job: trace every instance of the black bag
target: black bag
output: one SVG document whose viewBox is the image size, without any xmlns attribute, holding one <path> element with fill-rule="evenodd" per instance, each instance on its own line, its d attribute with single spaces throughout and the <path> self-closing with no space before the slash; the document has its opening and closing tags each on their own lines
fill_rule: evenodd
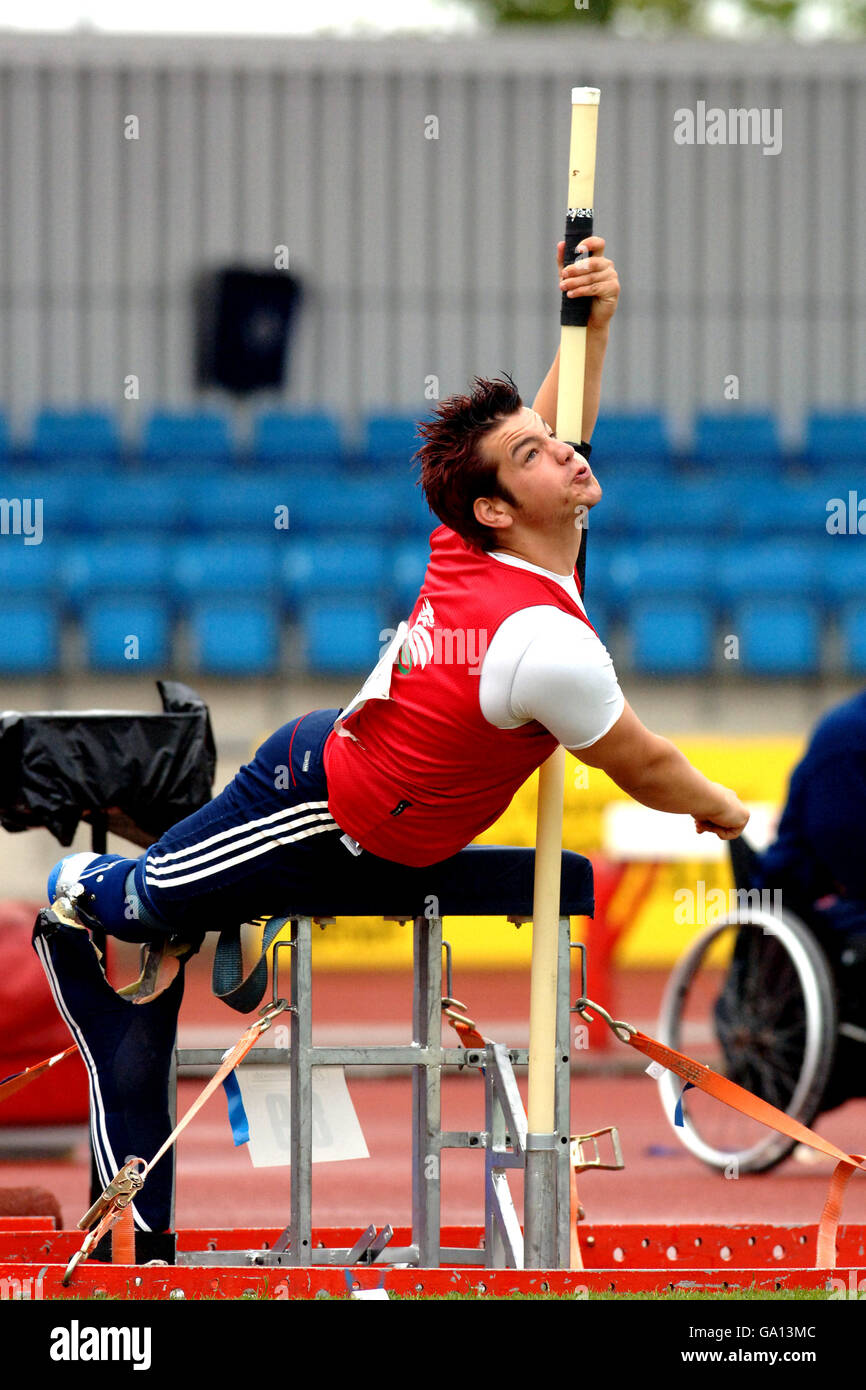
<svg viewBox="0 0 866 1390">
<path fill-rule="evenodd" d="M 81 819 L 93 821 L 111 810 L 129 825 L 107 825 L 140 844 L 150 845 L 172 826 L 210 801 L 217 757 L 206 704 L 182 683 L 157 681 L 164 712 L 154 713 L 99 711 L 28 713 L 7 712 L 0 717 L 0 826 L 13 832 L 46 826 L 63 846 L 69 846 Z"/>
</svg>

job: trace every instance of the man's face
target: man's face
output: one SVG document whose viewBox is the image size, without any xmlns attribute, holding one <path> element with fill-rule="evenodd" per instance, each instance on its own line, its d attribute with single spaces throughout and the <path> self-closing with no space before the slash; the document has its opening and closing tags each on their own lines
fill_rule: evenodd
<svg viewBox="0 0 866 1390">
<path fill-rule="evenodd" d="M 588 464 L 572 445 L 558 439 L 541 416 L 527 406 L 502 420 L 481 441 L 480 448 L 485 458 L 497 464 L 497 479 L 517 501 L 516 518 L 521 524 L 546 530 L 575 525 L 577 519 L 600 500 L 602 491 Z"/>
</svg>

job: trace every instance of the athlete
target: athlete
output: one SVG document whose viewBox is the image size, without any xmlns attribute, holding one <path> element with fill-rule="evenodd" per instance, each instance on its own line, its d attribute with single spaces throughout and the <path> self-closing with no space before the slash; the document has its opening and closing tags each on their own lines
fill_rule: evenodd
<svg viewBox="0 0 866 1390">
<path fill-rule="evenodd" d="M 780 888 L 786 906 L 811 923 L 826 925 L 838 930 L 866 933 L 866 857 L 862 851 L 866 824 L 866 689 L 826 713 L 812 732 L 806 751 L 791 776 L 787 799 L 779 823 L 775 841 L 761 855 L 754 874 L 759 887 Z"/>
<path fill-rule="evenodd" d="M 577 567 L 585 519 L 602 495 L 589 463 L 591 433 L 597 418 L 603 362 L 621 285 L 601 237 L 583 242 L 589 258 L 563 267 L 564 242 L 557 248 L 561 288 L 569 297 L 590 296 L 584 399 L 585 440 L 579 450 L 554 435 L 559 367 L 558 354 L 531 407 L 525 406 L 510 379 L 475 380 L 471 394 L 445 399 L 421 427 L 420 484 L 441 525 L 432 533 L 429 566 L 416 603 L 364 685 L 346 708 L 312 711 L 279 728 L 212 802 L 175 826 L 136 860 L 116 855 L 73 854 L 56 865 L 49 879 L 49 899 L 61 899 L 80 921 L 133 941 L 182 936 L 191 924 L 217 929 L 266 914 L 285 915 L 296 893 L 394 863 L 422 868 L 453 856 L 499 818 L 520 786 L 560 743 L 649 808 L 693 816 L 697 830 L 731 840 L 742 832 L 749 815 L 733 792 L 703 776 L 667 739 L 648 731 L 623 697 L 611 660 L 583 605 Z"/>
</svg>

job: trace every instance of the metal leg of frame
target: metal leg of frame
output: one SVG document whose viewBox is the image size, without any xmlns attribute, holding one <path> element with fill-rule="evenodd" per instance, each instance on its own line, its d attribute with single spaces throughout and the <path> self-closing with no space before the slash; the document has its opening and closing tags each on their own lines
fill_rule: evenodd
<svg viewBox="0 0 866 1390">
<path fill-rule="evenodd" d="M 442 919 L 417 917 L 414 925 L 413 1044 L 428 1049 L 428 1061 L 412 1066 L 413 1138 L 412 1206 L 413 1212 L 413 1242 L 418 1245 L 420 1266 L 437 1269 L 441 1262 L 441 1171 L 442 961 Z"/>
<path fill-rule="evenodd" d="M 571 1045 L 571 1013 L 570 972 L 571 964 L 570 919 L 564 916 L 560 921 L 558 948 L 557 1016 L 556 1025 L 557 1053 L 555 1089 L 555 1106 L 557 1137 L 556 1178 L 557 1201 L 556 1218 L 556 1268 L 568 1269 L 570 1265 L 571 1220 L 570 1113 Z"/>
<path fill-rule="evenodd" d="M 503 1171 L 497 1162 L 498 1156 L 507 1150 L 507 1130 L 504 1116 L 495 1085 L 495 1076 L 488 1047 L 487 1063 L 485 1071 L 485 1130 L 488 1138 L 485 1153 L 485 1245 L 488 1267 L 497 1268 L 505 1266 L 506 1258 L 503 1223 L 498 1219 L 501 1203 L 510 1204 L 510 1192 L 506 1180 L 504 1192 L 498 1178 Z"/>
<path fill-rule="evenodd" d="M 522 1268 L 524 1263 L 524 1243 L 519 1221 L 508 1182 L 507 1169 L 523 1168 L 525 1161 L 526 1117 L 508 1050 L 500 1044 L 487 1044 L 485 1061 L 485 1118 L 486 1140 L 485 1165 L 485 1243 L 488 1268 Z"/>
<path fill-rule="evenodd" d="M 291 1016 L 290 1049 L 291 1100 L 291 1193 L 290 1214 L 291 1232 L 290 1247 L 292 1264 L 312 1265 L 312 1069 L 311 1060 L 312 1038 L 312 989 L 311 952 L 312 922 L 309 917 L 299 917 L 292 922 Z"/>
</svg>

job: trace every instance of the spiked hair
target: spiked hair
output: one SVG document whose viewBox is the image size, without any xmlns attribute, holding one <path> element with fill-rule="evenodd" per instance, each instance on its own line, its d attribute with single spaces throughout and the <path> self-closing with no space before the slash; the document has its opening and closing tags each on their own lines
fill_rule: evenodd
<svg viewBox="0 0 866 1390">
<path fill-rule="evenodd" d="M 475 378 L 469 395 L 454 395 L 437 404 L 432 419 L 418 423 L 418 433 L 425 441 L 413 458 L 420 467 L 419 481 L 429 506 L 439 519 L 468 542 L 486 551 L 495 547 L 498 532 L 477 520 L 472 509 L 477 497 L 496 496 L 515 506 L 517 500 L 497 478 L 497 466 L 483 458 L 478 447 L 481 440 L 499 421 L 519 411 L 523 404 L 513 380 L 505 373 L 496 379 Z"/>
</svg>

